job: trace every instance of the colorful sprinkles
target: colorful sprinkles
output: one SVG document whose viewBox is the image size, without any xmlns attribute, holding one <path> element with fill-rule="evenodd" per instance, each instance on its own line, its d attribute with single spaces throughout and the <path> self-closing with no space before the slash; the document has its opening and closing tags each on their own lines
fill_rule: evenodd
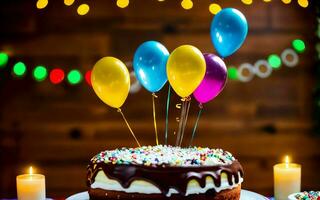
<svg viewBox="0 0 320 200">
<path fill-rule="evenodd" d="M 305 190 L 305 192 L 297 194 L 296 196 L 295 194 L 295 198 L 298 200 L 320 200 L 320 191 L 314 191 L 306 192 Z"/>
<path fill-rule="evenodd" d="M 235 159 L 232 154 L 228 152 L 221 149 L 214 149 L 197 147 L 185 148 L 169 146 L 157 145 L 159 146 L 146 146 L 135 148 L 121 148 L 119 149 L 102 151 L 91 159 L 91 163 L 100 163 L 102 162 L 116 164 L 129 164 L 149 166 L 167 165 L 172 166 L 205 166 L 226 165 L 230 165 Z"/>
</svg>

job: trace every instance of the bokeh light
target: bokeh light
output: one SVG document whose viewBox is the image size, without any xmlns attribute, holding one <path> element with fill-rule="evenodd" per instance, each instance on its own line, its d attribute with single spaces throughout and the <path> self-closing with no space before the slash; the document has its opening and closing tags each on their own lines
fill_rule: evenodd
<svg viewBox="0 0 320 200">
<path fill-rule="evenodd" d="M 88 13 L 90 9 L 89 5 L 85 4 L 82 4 L 78 7 L 77 12 L 78 14 L 82 16 L 87 14 Z"/>
<path fill-rule="evenodd" d="M 33 72 L 33 76 L 35 80 L 40 82 L 46 79 L 48 75 L 48 73 L 47 69 L 43 66 L 38 66 L 34 68 Z"/>
<path fill-rule="evenodd" d="M 193 6 L 193 4 L 192 0 L 184 0 L 181 2 L 181 6 L 185 9 L 188 10 L 192 8 Z"/>
<path fill-rule="evenodd" d="M 270 55 L 268 58 L 268 62 L 271 67 L 276 69 L 281 67 L 282 64 L 281 59 L 278 55 L 274 54 Z"/>
<path fill-rule="evenodd" d="M 48 4 L 48 0 L 38 0 L 36 4 L 36 7 L 39 9 L 44 9 Z"/>
<path fill-rule="evenodd" d="M 85 79 L 88 85 L 92 86 L 91 77 L 92 71 L 90 70 L 86 72 L 85 75 Z"/>
<path fill-rule="evenodd" d="M 251 5 L 253 2 L 253 0 L 241 0 L 244 4 L 249 5 Z"/>
<path fill-rule="evenodd" d="M 126 8 L 129 4 L 129 0 L 117 0 L 117 6 L 121 8 Z"/>
<path fill-rule="evenodd" d="M 20 62 L 16 63 L 13 67 L 13 74 L 18 77 L 21 77 L 25 75 L 27 68 L 26 70 L 26 66 L 23 62 Z"/>
<path fill-rule="evenodd" d="M 262 0 L 265 2 L 271 2 L 273 0 Z"/>
<path fill-rule="evenodd" d="M 78 70 L 74 70 L 76 69 L 72 70 L 68 73 L 67 78 L 68 82 L 72 85 L 74 85 L 80 83 L 82 79 L 82 75 L 80 71 Z"/>
<path fill-rule="evenodd" d="M 309 4 L 308 0 L 298 0 L 298 4 L 302 7 L 304 8 L 308 7 Z"/>
<path fill-rule="evenodd" d="M 64 4 L 67 6 L 71 6 L 75 1 L 76 0 L 64 0 Z"/>
<path fill-rule="evenodd" d="M 236 80 L 238 79 L 238 72 L 237 68 L 233 67 L 228 67 L 228 75 L 229 79 Z"/>
<path fill-rule="evenodd" d="M 286 4 L 290 4 L 291 2 L 291 0 L 282 0 L 282 2 Z"/>
<path fill-rule="evenodd" d="M 220 12 L 222 8 L 221 7 L 219 4 L 214 3 L 210 4 L 209 9 L 209 11 L 214 15 L 215 15 L 219 12 Z"/>
<path fill-rule="evenodd" d="M 0 68 L 1 68 L 5 67 L 8 62 L 9 58 L 8 54 L 3 52 L 0 52 Z"/>
<path fill-rule="evenodd" d="M 306 47 L 304 41 L 300 40 L 301 39 L 297 39 L 293 41 L 292 44 L 293 48 L 299 53 L 303 53 L 305 51 Z"/>
<path fill-rule="evenodd" d="M 50 72 L 49 78 L 51 83 L 55 84 L 59 84 L 60 83 L 64 80 L 65 75 L 63 70 L 58 68 L 54 69 Z"/>
</svg>

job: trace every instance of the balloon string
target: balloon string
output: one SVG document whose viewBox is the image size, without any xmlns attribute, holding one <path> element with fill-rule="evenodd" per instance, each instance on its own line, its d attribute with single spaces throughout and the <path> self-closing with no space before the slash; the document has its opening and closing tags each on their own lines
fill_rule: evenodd
<svg viewBox="0 0 320 200">
<path fill-rule="evenodd" d="M 189 146 L 190 148 L 192 144 L 194 139 L 195 135 L 199 120 L 203 110 L 203 107 L 201 103 L 199 106 L 199 109 L 200 107 L 198 114 L 195 124 L 195 125 L 193 129 L 192 136 Z"/>
<path fill-rule="evenodd" d="M 184 115 L 185 115 L 184 117 L 184 121 L 183 123 L 181 136 L 179 146 L 183 145 L 182 144 L 183 138 L 184 138 L 184 134 L 187 122 L 189 111 L 190 110 L 191 98 L 189 97 L 187 97 L 186 102 L 186 109 Z"/>
<path fill-rule="evenodd" d="M 182 104 L 180 117 L 179 122 L 179 126 L 177 134 L 176 142 L 176 146 L 178 146 L 180 141 L 181 135 L 181 131 L 184 118 L 185 108 L 185 106 L 186 104 L 184 99 L 182 99 Z"/>
<path fill-rule="evenodd" d="M 121 114 L 121 115 L 127 126 L 135 140 L 139 147 L 141 147 L 141 146 L 135 135 L 130 126 L 121 109 L 119 107 L 117 111 Z"/>
<path fill-rule="evenodd" d="M 152 97 L 153 109 L 153 114 L 154 124 L 155 132 L 156 140 L 156 144 L 159 145 L 158 136 L 157 128 L 156 117 L 155 102 L 155 98 L 156 98 L 158 97 L 154 94 L 156 93 L 152 93 Z"/>
<path fill-rule="evenodd" d="M 181 135 L 182 135 L 183 124 L 185 116 L 186 108 L 186 104 L 185 100 L 183 100 L 182 109 L 182 113 L 181 111 L 182 116 L 180 118 L 179 130 L 178 135 L 179 136 L 178 139 L 176 146 L 180 146 Z"/>
<path fill-rule="evenodd" d="M 170 103 L 171 87 L 169 83 L 168 90 L 167 100 L 166 107 L 166 121 L 165 136 L 165 145 L 167 145 L 168 141 L 168 131 L 169 115 L 169 109 Z"/>
</svg>

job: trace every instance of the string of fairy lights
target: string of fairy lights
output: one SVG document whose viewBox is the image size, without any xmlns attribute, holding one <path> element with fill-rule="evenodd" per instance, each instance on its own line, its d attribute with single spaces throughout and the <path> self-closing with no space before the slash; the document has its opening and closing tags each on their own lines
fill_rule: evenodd
<svg viewBox="0 0 320 200">
<path fill-rule="evenodd" d="M 283 51 L 280 55 L 274 54 L 269 55 L 266 60 L 259 60 L 253 64 L 245 63 L 238 65 L 240 67 L 228 66 L 228 75 L 229 79 L 244 82 L 248 82 L 252 80 L 255 75 L 261 78 L 266 78 L 270 76 L 273 70 L 277 70 L 283 65 L 290 67 L 294 67 L 298 65 L 299 59 L 298 54 L 302 53 L 306 50 L 306 46 L 304 41 L 300 39 L 296 39 L 292 41 L 292 48 L 288 48 Z M 28 68 L 24 61 L 19 61 L 13 63 L 10 69 L 8 65 L 10 57 L 7 52 L 0 52 L 0 72 L 6 68 L 9 68 L 13 77 L 20 79 L 27 76 L 28 72 L 36 82 L 41 82 L 48 80 L 55 85 L 65 82 L 69 83 L 71 85 L 79 85 L 84 79 L 87 85 L 91 86 L 91 70 L 88 70 L 83 73 L 78 69 L 73 69 L 67 72 L 60 68 L 49 68 L 43 65 L 36 66 L 32 69 Z M 141 86 L 135 77 L 134 72 L 131 72 L 130 76 L 131 76 L 133 81 L 131 84 L 132 86 L 130 90 L 131 93 L 137 93 L 141 88 Z M 132 62 L 125 62 L 128 67 L 132 66 Z"/>
<path fill-rule="evenodd" d="M 73 85 L 77 85 L 82 82 L 83 78 L 84 78 L 87 83 L 87 84 L 91 86 L 91 70 L 86 71 L 83 76 L 81 71 L 77 69 L 73 69 L 66 73 L 63 69 L 59 68 L 54 68 L 50 70 L 46 67 L 42 65 L 39 65 L 35 67 L 31 71 L 30 69 L 33 79 L 38 82 L 42 82 L 46 80 L 47 78 L 53 84 L 59 84 L 66 80 L 69 84 Z M 11 69 L 12 75 L 16 78 L 20 78 L 20 79 L 26 76 L 28 72 L 28 68 L 24 61 L 19 61 L 14 64 L 13 65 Z M 0 52 L 0 70 L 4 70 L 5 68 L 8 64 L 9 60 L 9 56 L 8 54 L 4 52 Z"/>
<path fill-rule="evenodd" d="M 260 78 L 267 78 L 272 74 L 273 70 L 277 70 L 283 65 L 289 67 L 293 67 L 297 66 L 299 62 L 299 58 L 298 54 L 305 52 L 306 48 L 305 42 L 300 39 L 296 39 L 291 42 L 292 48 L 288 48 L 283 51 L 280 55 L 274 54 L 269 55 L 266 59 L 262 59 L 255 62 L 254 64 L 246 63 L 241 64 L 238 68 L 231 66 L 228 67 L 228 75 L 229 79 L 236 80 L 243 82 L 248 82 L 253 79 L 255 75 Z"/>
<path fill-rule="evenodd" d="M 87 3 L 83 3 L 78 6 L 77 11 L 78 15 L 82 16 L 88 14 L 90 10 L 90 7 Z M 222 8 L 222 6 L 214 1 L 210 4 L 208 8 L 210 12 L 214 15 L 218 13 Z M 186 10 L 188 10 L 192 9 L 194 5 L 193 0 L 181 0 L 181 7 Z M 119 8 L 127 8 L 130 4 L 130 0 L 113 0 Z M 42 9 L 46 8 L 49 2 L 49 0 L 37 0 L 36 5 L 37 9 Z M 309 6 L 309 1 L 307 0 L 295 0 L 301 7 L 305 8 Z M 242 3 L 246 5 L 252 5 L 253 3 L 259 1 L 257 0 L 241 0 Z M 67 6 L 73 6 L 76 0 L 64 0 L 64 4 Z M 280 0 L 285 4 L 290 4 L 293 0 Z M 271 0 L 263 0 L 263 2 L 269 3 L 273 1 Z M 156 0 L 161 3 L 167 1 L 165 0 Z"/>
</svg>

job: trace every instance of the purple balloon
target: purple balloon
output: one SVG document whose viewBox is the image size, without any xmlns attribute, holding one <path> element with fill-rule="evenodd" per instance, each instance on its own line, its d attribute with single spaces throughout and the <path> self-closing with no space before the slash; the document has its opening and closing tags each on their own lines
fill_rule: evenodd
<svg viewBox="0 0 320 200">
<path fill-rule="evenodd" d="M 201 103 L 206 103 L 210 101 L 216 97 L 223 89 L 226 83 L 227 79 L 227 69 L 225 64 L 223 60 L 219 57 L 213 54 L 204 54 L 204 56 L 206 63 L 206 73 L 204 78 L 198 87 L 194 92 L 193 94 L 197 101 Z"/>
</svg>

